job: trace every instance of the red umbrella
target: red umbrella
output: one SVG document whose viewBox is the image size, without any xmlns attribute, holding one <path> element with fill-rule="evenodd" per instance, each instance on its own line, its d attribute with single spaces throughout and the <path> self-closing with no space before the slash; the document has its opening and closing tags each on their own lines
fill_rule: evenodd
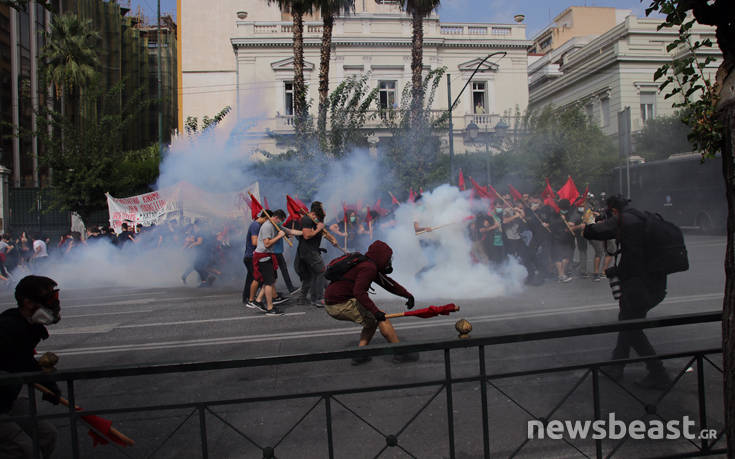
<svg viewBox="0 0 735 459">
<path fill-rule="evenodd" d="M 399 313 L 387 314 L 385 318 L 392 318 L 408 316 L 416 316 L 422 318 L 430 318 L 439 315 L 448 315 L 452 312 L 459 311 L 460 307 L 452 303 L 441 306 L 431 306 L 424 308 L 415 310 L 411 310 Z"/>
</svg>

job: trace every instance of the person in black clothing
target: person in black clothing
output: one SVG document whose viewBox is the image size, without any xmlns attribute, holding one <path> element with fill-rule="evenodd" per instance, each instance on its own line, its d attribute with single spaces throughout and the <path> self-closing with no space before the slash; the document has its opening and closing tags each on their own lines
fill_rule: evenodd
<svg viewBox="0 0 735 459">
<path fill-rule="evenodd" d="M 302 235 L 298 237 L 299 243 L 294 263 L 294 267 L 301 280 L 302 285 L 298 300 L 299 304 L 312 304 L 318 307 L 324 307 L 321 303 L 324 288 L 323 283 L 323 274 L 325 270 L 325 266 L 322 260 L 320 246 L 325 227 L 325 213 L 321 202 L 315 200 L 311 205 L 309 214 L 302 217 L 300 223 Z M 338 241 L 332 237 L 330 242 L 336 246 Z M 311 292 L 311 299 L 308 298 Z"/>
<path fill-rule="evenodd" d="M 41 368 L 34 357 L 36 347 L 40 341 L 50 337 L 45 326 L 58 322 L 60 318 L 60 303 L 58 297 L 59 290 L 55 288 L 58 283 L 47 277 L 30 275 L 23 278 L 18 284 L 14 293 L 18 307 L 9 309 L 0 314 L 0 374 L 40 371 Z M 0 457 L 29 458 L 33 457 L 33 445 L 32 441 L 33 423 L 31 419 L 16 420 L 2 419 L 8 416 L 29 416 L 29 400 L 18 398 L 22 389 L 22 385 L 8 385 L 0 387 Z M 47 421 L 38 421 L 38 438 L 40 450 L 44 458 L 49 458 L 55 448 L 57 433 L 53 425 Z M 55 404 L 59 403 L 60 390 L 55 383 L 42 383 L 56 395 L 44 395 L 43 399 Z"/>
<path fill-rule="evenodd" d="M 122 231 L 117 237 L 117 244 L 121 249 L 130 242 L 135 243 L 135 233 L 129 229 L 128 224 L 124 222 L 121 226 Z"/>
<path fill-rule="evenodd" d="M 621 286 L 621 295 L 619 301 L 619 320 L 644 319 L 648 311 L 660 303 L 666 296 L 666 275 L 662 273 L 651 273 L 646 270 L 645 245 L 645 222 L 640 213 L 634 209 L 627 208 L 628 200 L 619 196 L 613 196 L 607 199 L 607 206 L 613 216 L 603 222 L 587 225 L 584 230 L 584 237 L 591 240 L 602 240 L 617 239 L 620 247 L 620 261 L 617 265 L 617 273 Z M 618 334 L 617 344 L 612 354 L 612 359 L 627 359 L 632 347 L 639 356 L 655 355 L 655 351 L 642 329 L 622 331 Z M 649 360 L 645 362 L 649 372 L 646 377 L 636 382 L 640 387 L 665 389 L 670 382 L 670 378 L 660 360 Z M 613 379 L 622 380 L 624 365 L 615 365 L 606 370 Z"/>
<path fill-rule="evenodd" d="M 558 214 L 552 214 L 549 222 L 552 236 L 551 247 L 551 258 L 555 265 L 559 282 L 569 282 L 573 279 L 566 274 L 567 267 L 574 251 L 574 237 L 567 217 L 572 204 L 566 199 L 561 199 L 558 204 L 560 210 Z"/>
</svg>

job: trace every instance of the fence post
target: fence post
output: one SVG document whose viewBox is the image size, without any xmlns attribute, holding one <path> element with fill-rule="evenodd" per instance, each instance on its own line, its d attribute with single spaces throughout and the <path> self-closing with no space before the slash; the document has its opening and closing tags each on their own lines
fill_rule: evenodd
<svg viewBox="0 0 735 459">
<path fill-rule="evenodd" d="M 452 380 L 450 356 L 450 349 L 444 349 L 445 373 L 445 383 L 447 402 L 448 430 L 449 440 L 450 458 L 455 459 L 455 449 L 454 428 L 453 409 L 452 386 Z"/>
</svg>

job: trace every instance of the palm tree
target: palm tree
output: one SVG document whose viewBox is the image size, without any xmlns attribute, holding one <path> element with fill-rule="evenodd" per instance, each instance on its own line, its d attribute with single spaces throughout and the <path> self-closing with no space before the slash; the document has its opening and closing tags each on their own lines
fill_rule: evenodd
<svg viewBox="0 0 735 459">
<path fill-rule="evenodd" d="M 51 26 L 51 31 L 42 52 L 41 61 L 43 66 L 42 74 L 46 83 L 54 85 L 56 98 L 63 100 L 63 94 L 67 94 L 69 98 L 69 113 L 73 121 L 80 109 L 80 102 L 81 92 L 93 82 L 97 74 L 96 69 L 100 63 L 95 46 L 100 39 L 100 34 L 92 28 L 92 21 L 81 19 L 73 13 L 56 16 Z"/>
<path fill-rule="evenodd" d="M 329 102 L 328 98 L 330 61 L 333 25 L 335 16 L 344 13 L 354 10 L 354 0 L 315 0 L 315 6 L 321 13 L 323 24 L 320 60 L 319 87 L 319 99 L 317 131 L 320 137 L 320 141 L 323 145 L 326 140 L 326 121 Z"/>
<path fill-rule="evenodd" d="M 423 59 L 423 19 L 431 14 L 440 5 L 440 0 L 402 0 L 405 11 L 412 16 L 412 60 L 411 64 L 412 76 L 412 118 L 416 119 L 418 114 L 423 107 L 424 95 L 422 81 Z"/>
<path fill-rule="evenodd" d="M 308 109 L 306 101 L 306 90 L 303 72 L 304 59 L 303 54 L 303 15 L 312 13 L 314 6 L 314 0 L 268 0 L 269 4 L 276 4 L 282 12 L 290 12 L 293 20 L 292 32 L 293 36 L 294 66 L 294 125 L 298 136 L 303 133 L 304 125 L 308 115 Z"/>
</svg>

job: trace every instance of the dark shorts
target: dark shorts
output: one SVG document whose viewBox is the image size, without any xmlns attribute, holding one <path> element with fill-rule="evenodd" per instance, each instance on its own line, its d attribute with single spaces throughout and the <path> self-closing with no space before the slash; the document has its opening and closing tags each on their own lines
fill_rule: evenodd
<svg viewBox="0 0 735 459">
<path fill-rule="evenodd" d="M 569 240 L 552 240 L 551 249 L 551 255 L 552 261 L 556 262 L 561 261 L 564 259 L 571 259 L 573 255 L 574 251 L 574 240 L 570 238 Z"/>
<path fill-rule="evenodd" d="M 261 261 L 257 262 L 257 268 L 255 271 L 255 279 L 262 283 L 266 285 L 272 285 L 276 283 L 277 275 L 271 258 L 263 258 Z"/>
</svg>

